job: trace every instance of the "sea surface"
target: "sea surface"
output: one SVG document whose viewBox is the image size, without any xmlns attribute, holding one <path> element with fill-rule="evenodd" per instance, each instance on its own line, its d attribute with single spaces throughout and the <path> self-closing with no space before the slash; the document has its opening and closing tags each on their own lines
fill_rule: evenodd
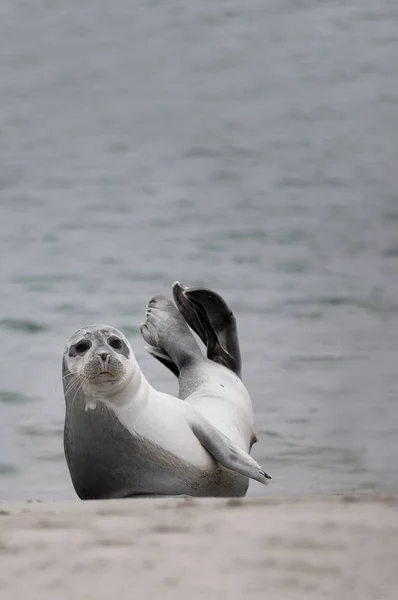
<svg viewBox="0 0 398 600">
<path fill-rule="evenodd" d="M 259 439 L 252 452 L 273 478 L 270 487 L 252 483 L 249 495 L 367 491 L 398 492 L 398 3 L 394 0 L 313 1 L 307 0 L 191 0 L 185 3 L 156 0 L 1 1 L 0 15 L 0 499 L 75 499 L 64 459 L 62 441 L 64 406 L 60 364 L 66 340 L 82 325 L 102 322 L 121 328 L 129 338 L 143 372 L 157 388 L 174 393 L 178 383 L 167 370 L 146 353 L 139 331 L 150 296 L 169 292 L 173 281 L 210 287 L 223 295 L 237 316 L 243 357 L 244 381 L 252 396 Z"/>
</svg>

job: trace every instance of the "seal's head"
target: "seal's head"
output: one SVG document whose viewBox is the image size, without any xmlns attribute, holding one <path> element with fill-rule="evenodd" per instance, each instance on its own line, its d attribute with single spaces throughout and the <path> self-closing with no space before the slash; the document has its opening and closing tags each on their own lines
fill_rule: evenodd
<svg viewBox="0 0 398 600">
<path fill-rule="evenodd" d="M 119 330 L 107 325 L 91 325 L 80 329 L 70 338 L 65 348 L 63 359 L 63 378 L 65 395 L 66 399 L 81 389 L 86 397 L 96 398 L 112 395 L 122 390 L 132 378 L 136 364 L 132 350 L 127 339 Z"/>
</svg>

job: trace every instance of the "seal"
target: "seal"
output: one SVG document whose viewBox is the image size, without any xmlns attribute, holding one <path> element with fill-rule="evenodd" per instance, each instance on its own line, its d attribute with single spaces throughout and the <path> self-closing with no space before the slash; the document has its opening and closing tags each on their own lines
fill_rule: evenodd
<svg viewBox="0 0 398 600">
<path fill-rule="evenodd" d="M 105 325 L 93 325 L 80 329 L 68 340 L 63 357 L 63 381 L 66 407 L 64 433 L 65 456 L 76 493 L 82 499 L 118 498 L 136 496 L 188 495 L 193 496 L 244 496 L 247 490 L 249 477 L 266 484 L 269 477 L 248 453 L 255 438 L 250 397 L 242 382 L 233 370 L 213 359 L 204 357 L 183 316 L 171 301 L 163 296 L 156 296 L 148 303 L 146 323 L 142 325 L 142 333 L 152 353 L 179 374 L 179 397 L 160 392 L 151 386 L 140 369 L 127 338 L 115 328 Z M 185 307 L 186 312 L 200 329 L 205 340 L 212 336 L 217 338 L 217 319 L 200 314 L 200 293 L 194 289 L 189 299 L 189 290 L 175 283 L 173 293 Z M 225 349 L 213 350 L 210 342 L 210 352 L 218 360 L 225 360 Z"/>
</svg>

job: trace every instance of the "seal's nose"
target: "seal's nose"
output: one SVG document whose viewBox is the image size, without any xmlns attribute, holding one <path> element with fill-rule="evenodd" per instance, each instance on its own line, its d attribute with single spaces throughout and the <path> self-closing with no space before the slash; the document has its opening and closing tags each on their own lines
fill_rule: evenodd
<svg viewBox="0 0 398 600">
<path fill-rule="evenodd" d="M 109 355 L 108 353 L 104 352 L 105 353 L 100 353 L 99 355 L 102 361 L 105 362 L 106 362 L 107 359 Z"/>
</svg>

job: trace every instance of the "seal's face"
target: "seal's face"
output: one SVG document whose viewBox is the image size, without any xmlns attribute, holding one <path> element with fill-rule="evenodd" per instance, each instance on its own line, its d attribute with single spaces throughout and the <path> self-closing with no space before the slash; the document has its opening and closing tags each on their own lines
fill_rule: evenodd
<svg viewBox="0 0 398 600">
<path fill-rule="evenodd" d="M 68 379 L 72 379 L 81 383 L 84 390 L 96 394 L 102 392 L 106 394 L 121 389 L 132 377 L 135 363 L 129 342 L 121 332 L 114 328 L 106 325 L 92 325 L 79 330 L 71 337 L 66 346 L 64 354 L 63 369 Z M 66 382 L 64 377 L 64 387 Z"/>
</svg>

